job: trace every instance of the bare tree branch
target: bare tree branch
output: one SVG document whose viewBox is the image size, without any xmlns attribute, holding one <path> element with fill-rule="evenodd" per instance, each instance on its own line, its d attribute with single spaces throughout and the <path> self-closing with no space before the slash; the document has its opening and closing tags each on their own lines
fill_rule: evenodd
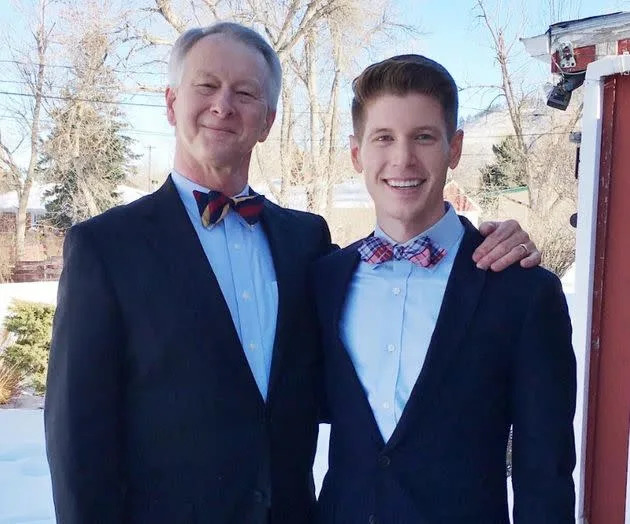
<svg viewBox="0 0 630 524">
<path fill-rule="evenodd" d="M 180 34 L 185 31 L 186 27 L 186 23 L 173 11 L 172 6 L 170 0 L 155 0 L 156 7 L 156 11 Z"/>
</svg>

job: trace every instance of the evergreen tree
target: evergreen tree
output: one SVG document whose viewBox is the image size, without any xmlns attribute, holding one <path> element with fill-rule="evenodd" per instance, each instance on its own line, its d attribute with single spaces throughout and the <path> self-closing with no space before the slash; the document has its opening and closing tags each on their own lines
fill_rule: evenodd
<svg viewBox="0 0 630 524">
<path fill-rule="evenodd" d="M 492 146 L 493 152 L 495 156 L 495 161 L 481 169 L 481 179 L 483 187 L 488 191 L 506 189 L 513 187 L 519 187 L 527 185 L 525 163 L 515 138 L 510 136 L 504 139 L 501 143 Z"/>
<path fill-rule="evenodd" d="M 74 224 L 100 213 L 118 203 L 117 186 L 124 181 L 135 157 L 131 149 L 132 140 L 124 135 L 125 121 L 117 105 L 120 86 L 113 70 L 107 65 L 110 43 L 108 36 L 99 25 L 95 25 L 85 29 L 74 46 L 72 75 L 68 87 L 63 91 L 64 104 L 52 112 L 53 124 L 51 132 L 44 145 L 44 154 L 39 166 L 45 180 L 56 184 L 47 194 L 47 217 L 50 224 L 64 231 Z"/>
</svg>

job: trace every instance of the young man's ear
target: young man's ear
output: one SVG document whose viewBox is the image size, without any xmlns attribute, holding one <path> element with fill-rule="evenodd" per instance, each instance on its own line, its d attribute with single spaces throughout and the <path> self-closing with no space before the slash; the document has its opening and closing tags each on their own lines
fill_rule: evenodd
<svg viewBox="0 0 630 524">
<path fill-rule="evenodd" d="M 165 92 L 165 98 L 167 110 L 167 120 L 172 126 L 176 126 L 176 120 L 174 110 L 174 104 L 176 97 L 176 88 L 168 86 Z"/>
<path fill-rule="evenodd" d="M 349 137 L 351 153 L 351 157 L 354 168 L 357 173 L 362 173 L 363 169 L 360 157 L 360 145 L 359 140 L 355 135 L 350 135 Z"/>
<path fill-rule="evenodd" d="M 449 150 L 449 165 L 450 169 L 455 169 L 459 163 L 462 153 L 464 132 L 459 128 L 454 134 L 450 141 Z"/>
</svg>

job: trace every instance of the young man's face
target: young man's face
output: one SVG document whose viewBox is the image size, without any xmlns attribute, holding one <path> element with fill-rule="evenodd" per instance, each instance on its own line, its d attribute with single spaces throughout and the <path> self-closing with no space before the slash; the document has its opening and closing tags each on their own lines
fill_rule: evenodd
<svg viewBox="0 0 630 524">
<path fill-rule="evenodd" d="M 444 215 L 443 192 L 448 168 L 455 168 L 460 160 L 463 132 L 458 130 L 449 140 L 447 128 L 442 107 L 435 98 L 422 94 L 410 93 L 404 96 L 385 94 L 370 101 L 364 111 L 362 137 L 351 136 L 351 151 L 353 163 L 356 170 L 364 173 L 367 188 L 374 202 L 379 225 L 387 231 L 387 226 L 392 226 L 419 234 L 438 221 Z"/>
</svg>

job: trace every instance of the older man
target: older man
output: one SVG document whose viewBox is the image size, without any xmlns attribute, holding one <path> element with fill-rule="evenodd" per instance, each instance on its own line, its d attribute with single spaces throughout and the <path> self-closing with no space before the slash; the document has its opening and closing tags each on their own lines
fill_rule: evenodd
<svg viewBox="0 0 630 524">
<path fill-rule="evenodd" d="M 256 143 L 265 140 L 274 121 L 282 73 L 277 55 L 256 32 L 235 24 L 224 23 L 183 33 L 172 50 L 166 95 L 167 115 L 177 134 L 174 168 L 166 183 L 155 193 L 127 206 L 116 208 L 72 228 L 67 237 L 52 344 L 46 410 L 47 443 L 57 517 L 60 524 L 124 523 L 303 523 L 309 521 L 314 503 L 312 468 L 317 432 L 317 390 L 320 350 L 306 275 L 310 262 L 331 250 L 329 231 L 322 217 L 277 207 L 248 187 L 249 158 Z M 525 250 L 509 249 L 529 240 L 518 228 L 502 226 L 490 241 L 500 265 L 518 260 Z M 537 264 L 537 252 L 527 260 Z"/>
</svg>

